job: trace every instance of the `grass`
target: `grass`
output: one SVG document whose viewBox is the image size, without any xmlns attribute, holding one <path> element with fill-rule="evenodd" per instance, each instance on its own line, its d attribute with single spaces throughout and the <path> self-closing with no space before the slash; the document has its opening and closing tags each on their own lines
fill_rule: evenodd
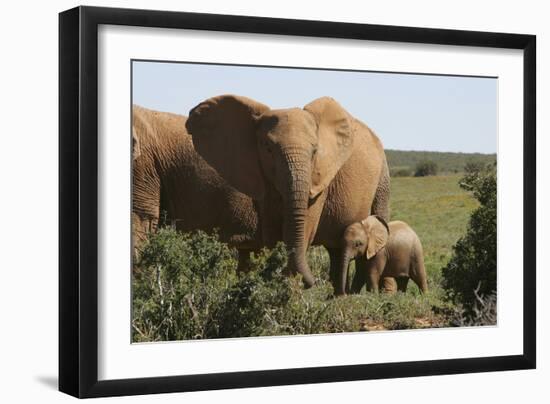
<svg viewBox="0 0 550 404">
<path fill-rule="evenodd" d="M 453 244 L 465 233 L 471 213 L 479 203 L 469 194 L 458 186 L 460 175 L 392 178 L 391 220 L 404 220 L 417 232 L 423 244 L 430 292 L 422 296 L 411 281 L 407 292 L 392 295 L 366 293 L 336 298 L 332 297 L 332 287 L 328 279 L 329 256 L 323 247 L 313 247 L 308 252 L 308 260 L 318 284 L 309 290 L 304 290 L 299 279 L 282 276 L 282 270 L 286 263 L 286 254 L 282 245 L 271 251 L 266 250 L 253 259 L 253 271 L 244 277 L 235 276 L 236 261 L 234 253 L 212 236 L 200 232 L 193 235 L 179 235 L 172 230 L 162 231 L 153 236 L 133 277 L 133 341 L 152 341 L 200 338 L 224 338 L 248 336 L 287 335 L 439 327 L 452 325 L 453 304 L 447 300 L 442 286 L 441 271 L 451 257 Z"/>
<path fill-rule="evenodd" d="M 392 178 L 391 199 L 391 220 L 401 220 L 407 222 L 417 233 L 423 245 L 425 265 L 428 278 L 429 294 L 436 312 L 446 308 L 450 310 L 452 305 L 448 303 L 442 285 L 442 277 L 441 270 L 449 261 L 453 252 L 452 247 L 465 232 L 468 226 L 469 217 L 479 204 L 474 197 L 459 187 L 458 183 L 462 175 L 448 175 L 444 176 L 416 177 L 406 177 Z M 448 325 L 447 320 L 443 319 L 441 325 Z"/>
<path fill-rule="evenodd" d="M 406 177 L 392 178 L 391 197 L 391 220 L 401 220 L 407 222 L 417 233 L 423 245 L 425 261 L 428 274 L 432 280 L 438 279 L 441 268 L 446 265 L 452 254 L 452 247 L 456 242 L 466 231 L 470 214 L 479 204 L 471 195 L 457 185 L 461 175 L 448 175 L 446 176 L 416 177 Z"/>
</svg>

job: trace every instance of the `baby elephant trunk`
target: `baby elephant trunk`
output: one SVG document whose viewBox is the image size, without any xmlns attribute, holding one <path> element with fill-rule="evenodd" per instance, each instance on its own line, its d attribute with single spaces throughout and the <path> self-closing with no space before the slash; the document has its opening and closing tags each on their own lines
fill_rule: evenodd
<svg viewBox="0 0 550 404">
<path fill-rule="evenodd" d="M 335 285 L 336 291 L 336 295 L 345 295 L 347 291 L 348 276 L 348 272 L 349 264 L 352 258 L 353 258 L 351 253 L 348 249 L 344 249 L 341 258 L 340 269 L 339 274 L 340 274 L 336 287 Z"/>
</svg>

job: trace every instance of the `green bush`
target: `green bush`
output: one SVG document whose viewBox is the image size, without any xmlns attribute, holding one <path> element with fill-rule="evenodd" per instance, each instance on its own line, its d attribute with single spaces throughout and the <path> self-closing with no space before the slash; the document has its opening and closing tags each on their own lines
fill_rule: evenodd
<svg viewBox="0 0 550 404">
<path fill-rule="evenodd" d="M 251 267 L 249 272 L 241 276 L 226 290 L 223 304 L 219 305 L 214 315 L 217 320 L 217 328 L 212 338 L 242 337 L 258 335 L 264 335 L 273 325 L 273 319 L 277 317 L 277 311 L 286 305 L 290 297 L 292 285 L 292 279 L 282 274 L 286 266 L 287 258 L 286 249 L 281 242 L 272 250 L 264 249 L 258 254 L 251 256 Z"/>
<path fill-rule="evenodd" d="M 215 309 L 226 300 L 225 292 L 236 281 L 235 270 L 237 264 L 234 252 L 218 240 L 217 234 L 209 235 L 201 231 L 189 234 L 182 234 L 171 228 L 163 228 L 152 236 L 144 247 L 137 267 L 133 272 L 133 292 L 132 325 L 134 341 L 177 340 L 181 339 L 208 338 L 212 333 L 217 321 L 212 315 Z"/>
<path fill-rule="evenodd" d="M 436 163 L 430 160 L 424 160 L 419 162 L 416 166 L 415 171 L 415 177 L 420 177 L 437 175 L 438 169 L 438 167 Z"/>
<path fill-rule="evenodd" d="M 201 231 L 183 234 L 169 228 L 162 228 L 149 239 L 133 272 L 133 304 L 132 333 L 134 342 L 282 335 L 291 335 L 425 327 L 442 325 L 442 319 L 433 310 L 442 304 L 440 298 L 430 295 L 420 296 L 416 293 L 389 295 L 365 294 L 334 298 L 332 286 L 328 279 L 329 258 L 323 247 L 311 247 L 308 252 L 308 260 L 318 283 L 314 287 L 305 291 L 299 276 L 290 277 L 283 274 L 287 261 L 287 250 L 281 242 L 273 250 L 265 249 L 251 257 L 250 272 L 237 276 L 235 252 L 219 241 L 216 234 L 209 235 Z"/>
<path fill-rule="evenodd" d="M 464 167 L 464 173 L 466 174 L 470 174 L 478 172 L 483 171 L 486 165 L 483 162 L 474 160 L 470 160 L 468 161 L 467 161 Z"/>
<path fill-rule="evenodd" d="M 393 177 L 408 177 L 412 176 L 412 172 L 410 169 L 406 168 L 395 168 L 397 169 L 392 169 L 390 172 L 390 176 Z"/>
<path fill-rule="evenodd" d="M 496 240 L 497 236 L 496 221 L 497 188 L 496 177 L 496 164 L 491 164 L 479 169 L 470 169 L 461 180 L 460 185 L 463 189 L 470 191 L 479 202 L 481 206 L 472 213 L 469 223 L 469 227 L 464 237 L 458 240 L 453 249 L 453 255 L 447 266 L 442 270 L 443 280 L 443 285 L 448 291 L 449 296 L 453 301 L 463 305 L 466 316 L 473 316 L 480 296 L 482 300 L 496 292 Z"/>
<path fill-rule="evenodd" d="M 474 291 L 477 300 L 470 306 L 470 308 L 467 312 L 462 305 L 458 306 L 452 310 L 452 314 L 449 316 L 450 322 L 449 320 L 450 325 L 459 327 L 468 326 L 495 325 L 497 321 L 497 300 L 496 291 L 482 298 L 476 291 Z"/>
</svg>

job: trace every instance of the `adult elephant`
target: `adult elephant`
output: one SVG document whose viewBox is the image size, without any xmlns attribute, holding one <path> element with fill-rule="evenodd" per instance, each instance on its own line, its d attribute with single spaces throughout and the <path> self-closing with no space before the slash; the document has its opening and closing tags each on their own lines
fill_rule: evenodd
<svg viewBox="0 0 550 404">
<path fill-rule="evenodd" d="M 227 242 L 239 250 L 239 268 L 243 270 L 247 252 L 258 248 L 258 215 L 252 199 L 232 187 L 196 153 L 190 136 L 185 129 L 186 117 L 169 113 L 159 112 L 133 105 L 132 113 L 133 157 L 132 218 L 134 246 L 139 247 L 150 232 L 154 232 L 158 225 L 161 212 L 166 212 L 168 222 L 174 224 L 177 230 L 186 231 L 199 229 L 209 231 L 218 228 L 221 241 Z"/>
<path fill-rule="evenodd" d="M 265 105 L 245 97 L 233 95 L 222 95 L 205 100 L 190 111 L 187 127 L 197 151 L 211 165 L 234 187 L 257 201 L 264 243 L 271 245 L 277 240 L 283 240 L 289 249 L 289 270 L 302 274 L 305 287 L 311 287 L 315 282 L 305 257 L 307 247 L 312 244 L 322 244 L 328 249 L 331 261 L 330 277 L 336 288 L 338 268 L 341 260 L 341 238 L 346 226 L 374 213 L 389 220 L 389 173 L 382 143 L 366 125 L 353 117 L 332 98 L 322 97 L 301 108 L 273 110 Z"/>
</svg>

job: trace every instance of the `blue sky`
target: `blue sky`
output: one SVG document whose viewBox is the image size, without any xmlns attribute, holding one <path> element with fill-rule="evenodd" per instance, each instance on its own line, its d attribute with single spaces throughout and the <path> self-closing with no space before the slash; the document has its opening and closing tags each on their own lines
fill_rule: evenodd
<svg viewBox="0 0 550 404">
<path fill-rule="evenodd" d="M 156 110 L 187 115 L 190 109 L 203 100 L 212 96 L 229 93 L 247 96 L 274 108 L 301 107 L 320 96 L 331 96 L 352 114 L 374 129 L 388 149 L 496 153 L 497 125 L 497 78 L 457 77 L 369 72 L 357 72 L 195 64 L 150 62 L 134 62 L 133 64 L 133 103 Z"/>
</svg>

